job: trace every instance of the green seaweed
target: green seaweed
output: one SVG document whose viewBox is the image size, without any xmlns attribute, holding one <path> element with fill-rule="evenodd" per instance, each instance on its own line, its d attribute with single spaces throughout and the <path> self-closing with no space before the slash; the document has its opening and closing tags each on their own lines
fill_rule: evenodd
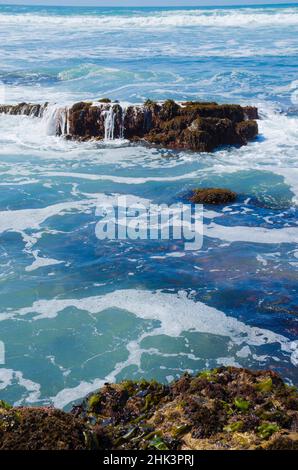
<svg viewBox="0 0 298 470">
<path fill-rule="evenodd" d="M 223 430 L 227 432 L 235 432 L 240 431 L 243 427 L 244 424 L 243 421 L 236 421 L 238 422 L 234 422 L 224 427 Z"/>
<path fill-rule="evenodd" d="M 279 426 L 275 423 L 271 423 L 267 422 L 262 424 L 258 427 L 258 434 L 261 439 L 267 439 L 272 436 L 271 435 L 280 430 Z"/>
<path fill-rule="evenodd" d="M 265 393 L 267 393 L 271 391 L 273 386 L 272 377 L 265 379 L 256 384 L 256 390 Z"/>
<path fill-rule="evenodd" d="M 192 427 L 188 424 L 183 424 L 178 426 L 174 428 L 173 427 L 172 436 L 176 438 L 179 437 L 184 434 L 188 432 L 191 428 Z"/>
<path fill-rule="evenodd" d="M 242 397 L 237 397 L 239 398 L 235 398 L 234 403 L 234 404 L 236 407 L 238 409 L 243 412 L 249 411 L 248 410 L 250 406 L 250 404 L 247 400 L 240 398 Z"/>
<path fill-rule="evenodd" d="M 217 369 L 212 369 L 214 370 L 207 370 L 201 371 L 198 375 L 199 378 L 205 379 L 209 381 L 216 381 L 217 379 Z"/>
<path fill-rule="evenodd" d="M 100 409 L 101 403 L 101 395 L 99 394 L 94 394 L 96 395 L 92 395 L 88 400 L 88 410 L 95 413 L 98 413 Z"/>
<path fill-rule="evenodd" d="M 154 448 L 158 450 L 169 450 L 169 449 L 162 439 L 157 435 L 149 442 L 149 446 Z"/>
<path fill-rule="evenodd" d="M 13 407 L 11 405 L 3 400 L 0 400 L 0 408 L 7 410 L 9 410 Z"/>
</svg>

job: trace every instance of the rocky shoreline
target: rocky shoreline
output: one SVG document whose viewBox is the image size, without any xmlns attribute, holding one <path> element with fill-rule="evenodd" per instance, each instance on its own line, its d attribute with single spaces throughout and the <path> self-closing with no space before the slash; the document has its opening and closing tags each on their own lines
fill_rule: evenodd
<svg viewBox="0 0 298 470">
<path fill-rule="evenodd" d="M 186 373 L 179 379 L 167 385 L 152 381 L 141 380 L 135 381 L 127 380 L 117 384 L 108 384 L 88 397 L 68 413 L 54 408 L 38 407 L 12 407 L 0 400 L 0 450 L 78 450 L 87 449 L 112 450 L 256 450 L 298 449 L 298 393 L 296 388 L 286 385 L 276 372 L 269 371 L 253 371 L 232 367 L 222 367 L 209 371 L 203 371 L 193 377 Z"/>
<path fill-rule="evenodd" d="M 21 103 L 17 105 L 0 105 L 0 114 L 25 115 L 34 117 L 51 119 L 55 135 L 71 139 L 84 141 L 93 139 L 99 140 L 127 139 L 131 142 L 143 142 L 149 145 L 159 146 L 172 149 L 183 149 L 202 152 L 209 152 L 221 146 L 231 145 L 244 146 L 258 135 L 258 111 L 256 107 L 225 104 L 218 104 L 214 102 L 190 102 L 178 103 L 172 100 L 167 100 L 161 103 L 148 100 L 143 105 L 134 105 L 124 106 L 117 102 L 112 102 L 108 99 L 103 99 L 96 102 L 79 102 L 69 107 L 54 107 L 48 103 L 42 104 Z"/>
</svg>

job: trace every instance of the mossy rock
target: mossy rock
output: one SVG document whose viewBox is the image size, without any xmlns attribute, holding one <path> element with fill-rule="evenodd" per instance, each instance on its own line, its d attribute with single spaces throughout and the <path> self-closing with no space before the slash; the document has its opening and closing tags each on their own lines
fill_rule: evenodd
<svg viewBox="0 0 298 470">
<path fill-rule="evenodd" d="M 207 188 L 203 189 L 198 189 L 194 190 L 191 197 L 190 196 L 190 201 L 197 204 L 202 204 L 219 205 L 224 204 L 231 203 L 235 201 L 237 196 L 236 193 L 228 189 L 214 188 Z"/>
<path fill-rule="evenodd" d="M 98 98 L 98 102 L 103 103 L 111 103 L 112 101 L 111 99 L 104 97 L 99 99 Z"/>
<path fill-rule="evenodd" d="M 120 105 L 113 105 L 114 117 L 114 137 L 127 139 L 132 142 L 147 142 L 160 145 L 166 148 L 181 150 L 185 149 L 200 152 L 210 152 L 221 146 L 234 145 L 246 145 L 248 141 L 254 139 L 258 132 L 258 126 L 255 120 L 257 116 L 257 108 L 230 104 L 218 104 L 214 102 L 196 102 L 188 101 L 181 104 L 169 99 L 160 104 L 148 98 L 143 105 L 131 105 L 124 111 Z M 92 102 L 77 102 L 69 109 L 68 116 L 67 136 L 65 136 L 66 130 L 57 125 L 56 130 L 56 135 L 81 141 L 105 139 L 105 106 L 97 106 Z M 13 115 L 24 114 L 37 117 L 41 117 L 47 105 L 25 103 L 14 105 L 0 105 L 0 112 Z M 112 103 L 111 99 L 103 97 L 96 102 L 108 105 Z M 60 112 L 64 113 L 65 109 L 63 107 Z"/>
<path fill-rule="evenodd" d="M 5 417 L 1 415 L 0 422 L 10 424 L 6 428 L 0 425 L 0 450 L 81 450 L 90 448 L 92 439 L 92 431 L 86 427 L 82 420 L 62 411 L 49 408 L 17 408 L 8 410 L 7 409 Z"/>
<path fill-rule="evenodd" d="M 224 431 L 229 432 L 236 432 L 241 431 L 244 425 L 243 421 L 236 421 L 224 427 Z"/>
<path fill-rule="evenodd" d="M 257 390 L 261 392 L 267 393 L 271 391 L 273 386 L 272 378 L 271 377 L 265 378 L 267 379 L 262 380 L 256 384 L 256 390 Z"/>
<path fill-rule="evenodd" d="M 212 369 L 214 370 L 204 370 L 200 372 L 199 371 L 198 377 L 202 379 L 205 379 L 209 381 L 213 381 L 213 382 L 217 380 L 217 369 Z"/>
<path fill-rule="evenodd" d="M 127 380 L 117 384 L 106 384 L 98 392 L 93 393 L 69 413 L 47 408 L 9 408 L 4 403 L 0 410 L 0 448 L 11 449 L 85 449 L 95 448 L 106 450 L 146 450 L 232 449 L 298 449 L 298 394 L 296 389 L 285 385 L 281 378 L 273 371 L 254 371 L 232 367 L 219 367 L 212 370 L 202 372 L 193 377 L 188 372 L 177 380 L 168 385 L 161 384 L 153 380 Z"/>
<path fill-rule="evenodd" d="M 157 102 L 153 100 L 149 99 L 147 99 L 146 101 L 145 99 L 144 106 L 145 107 L 150 109 L 152 108 L 156 106 L 157 106 Z"/>
<path fill-rule="evenodd" d="M 254 120 L 245 120 L 247 121 L 242 121 L 236 125 L 236 132 L 242 139 L 244 144 L 253 139 L 258 135 L 258 125 L 256 121 Z"/>
<path fill-rule="evenodd" d="M 11 405 L 3 400 L 0 400 L 0 410 L 1 408 L 5 410 L 9 410 L 13 407 Z"/>
<path fill-rule="evenodd" d="M 190 126 L 182 132 L 181 139 L 183 143 L 184 147 L 194 151 L 203 152 L 207 152 L 212 151 L 214 146 L 212 142 L 212 136 L 207 132 L 203 130 L 193 128 Z"/>
<path fill-rule="evenodd" d="M 187 107 L 200 106 L 218 106 L 218 103 L 214 102 L 208 102 L 190 101 L 185 101 L 187 102 L 182 102 L 182 106 Z"/>
<path fill-rule="evenodd" d="M 161 107 L 160 114 L 161 119 L 165 120 L 169 120 L 172 119 L 178 115 L 180 108 L 180 106 L 173 100 L 169 99 L 164 102 Z"/>
<path fill-rule="evenodd" d="M 80 102 L 76 103 L 72 106 L 71 111 L 73 113 L 80 112 L 80 111 L 89 109 L 92 103 L 84 102 Z"/>
<path fill-rule="evenodd" d="M 242 398 L 237 397 L 236 399 L 235 397 L 234 403 L 235 407 L 242 412 L 247 412 L 250 407 L 250 402 Z"/>
<path fill-rule="evenodd" d="M 101 408 L 101 395 L 99 394 L 93 394 L 95 395 L 91 395 L 88 400 L 88 410 L 91 412 L 95 413 L 99 413 Z"/>
</svg>

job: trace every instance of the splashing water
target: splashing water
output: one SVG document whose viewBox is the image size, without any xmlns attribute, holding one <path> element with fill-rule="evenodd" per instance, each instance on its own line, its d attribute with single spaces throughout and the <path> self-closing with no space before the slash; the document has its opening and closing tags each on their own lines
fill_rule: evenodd
<svg viewBox="0 0 298 470">
<path fill-rule="evenodd" d="M 104 139 L 105 141 L 109 141 L 114 140 L 115 117 L 113 106 L 110 106 L 109 109 L 105 110 L 104 113 L 104 117 L 105 135 Z"/>
</svg>

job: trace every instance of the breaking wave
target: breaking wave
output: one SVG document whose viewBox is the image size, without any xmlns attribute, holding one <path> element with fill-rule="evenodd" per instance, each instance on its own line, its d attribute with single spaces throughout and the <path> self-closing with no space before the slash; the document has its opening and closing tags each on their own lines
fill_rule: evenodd
<svg viewBox="0 0 298 470">
<path fill-rule="evenodd" d="M 83 29 L 86 27 L 95 29 L 150 28 L 187 27 L 237 27 L 252 28 L 259 27 L 298 26 L 298 9 L 295 7 L 276 10 L 272 9 L 255 9 L 251 8 L 243 9 L 235 9 L 223 10 L 219 9 L 209 10 L 195 10 L 156 11 L 150 14 L 142 13 L 130 13 L 115 15 L 102 14 L 92 15 L 78 15 L 76 14 L 68 16 L 61 15 L 25 14 L 18 15 L 2 14 L 0 18 L 0 24 L 7 25 L 7 23 L 17 26 L 24 25 L 29 28 L 39 24 L 45 27 L 72 27 Z"/>
</svg>

